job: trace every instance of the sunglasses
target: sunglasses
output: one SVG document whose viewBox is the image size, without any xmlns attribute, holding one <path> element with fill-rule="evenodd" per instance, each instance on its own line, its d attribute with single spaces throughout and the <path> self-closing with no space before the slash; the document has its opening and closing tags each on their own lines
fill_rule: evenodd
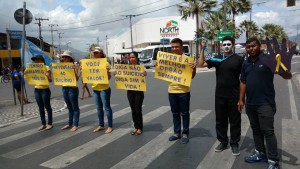
<svg viewBox="0 0 300 169">
<path fill-rule="evenodd" d="M 230 43 L 223 43 L 222 46 L 232 46 L 232 44 Z"/>
</svg>

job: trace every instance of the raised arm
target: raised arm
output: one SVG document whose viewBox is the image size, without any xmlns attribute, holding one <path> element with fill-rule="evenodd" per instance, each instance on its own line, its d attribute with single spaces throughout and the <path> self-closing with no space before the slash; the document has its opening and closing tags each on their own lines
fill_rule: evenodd
<svg viewBox="0 0 300 169">
<path fill-rule="evenodd" d="M 201 67 L 207 67 L 208 66 L 206 62 L 204 60 L 204 49 L 206 46 L 206 41 L 201 41 L 201 45 L 200 56 L 198 58 L 198 65 L 196 66 Z"/>
</svg>

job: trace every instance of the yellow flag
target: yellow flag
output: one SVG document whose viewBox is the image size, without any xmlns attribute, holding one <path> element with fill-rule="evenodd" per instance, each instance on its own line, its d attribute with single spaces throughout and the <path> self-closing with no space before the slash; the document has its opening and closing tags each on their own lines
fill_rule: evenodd
<svg viewBox="0 0 300 169">
<path fill-rule="evenodd" d="M 117 89 L 130 90 L 142 91 L 146 91 L 146 79 L 144 75 L 145 68 L 143 67 L 145 66 L 137 65 L 120 64 L 116 64 L 114 65 L 115 71 L 115 78 L 114 76 L 115 81 L 115 85 Z"/>
</svg>

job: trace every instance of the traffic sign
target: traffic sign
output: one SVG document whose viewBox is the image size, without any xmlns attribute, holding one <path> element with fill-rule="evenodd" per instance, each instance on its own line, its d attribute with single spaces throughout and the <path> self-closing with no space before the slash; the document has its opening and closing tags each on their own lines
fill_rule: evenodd
<svg viewBox="0 0 300 169">
<path fill-rule="evenodd" d="M 22 31 L 9 30 L 8 33 L 9 31 L 9 35 L 11 39 L 22 39 Z"/>
<path fill-rule="evenodd" d="M 24 16 L 23 12 L 23 8 L 19 8 L 21 9 L 16 10 L 14 14 L 14 17 L 16 21 L 20 24 L 23 24 L 23 14 Z M 27 24 L 31 23 L 31 22 L 33 18 L 32 14 L 29 10 L 25 9 L 25 24 Z"/>
<path fill-rule="evenodd" d="M 224 30 L 222 31 L 218 31 L 217 33 L 218 41 L 222 41 L 222 38 L 226 36 L 230 36 L 233 37 L 233 31 L 231 30 Z"/>
</svg>

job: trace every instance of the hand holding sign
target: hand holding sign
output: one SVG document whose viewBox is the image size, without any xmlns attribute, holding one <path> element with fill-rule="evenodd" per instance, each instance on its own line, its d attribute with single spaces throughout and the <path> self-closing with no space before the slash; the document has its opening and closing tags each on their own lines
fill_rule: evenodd
<svg viewBox="0 0 300 169">
<path fill-rule="evenodd" d="M 270 56 L 268 57 L 261 57 L 262 61 L 264 61 L 274 73 L 283 74 L 290 71 L 291 67 L 291 60 L 296 47 L 295 46 L 291 47 L 289 51 L 287 49 L 287 42 L 285 38 L 282 39 L 282 41 L 281 48 L 276 38 L 273 38 L 272 41 L 267 41 L 267 46 L 268 52 Z M 273 43 L 273 47 L 272 48 L 271 42 Z"/>
</svg>

